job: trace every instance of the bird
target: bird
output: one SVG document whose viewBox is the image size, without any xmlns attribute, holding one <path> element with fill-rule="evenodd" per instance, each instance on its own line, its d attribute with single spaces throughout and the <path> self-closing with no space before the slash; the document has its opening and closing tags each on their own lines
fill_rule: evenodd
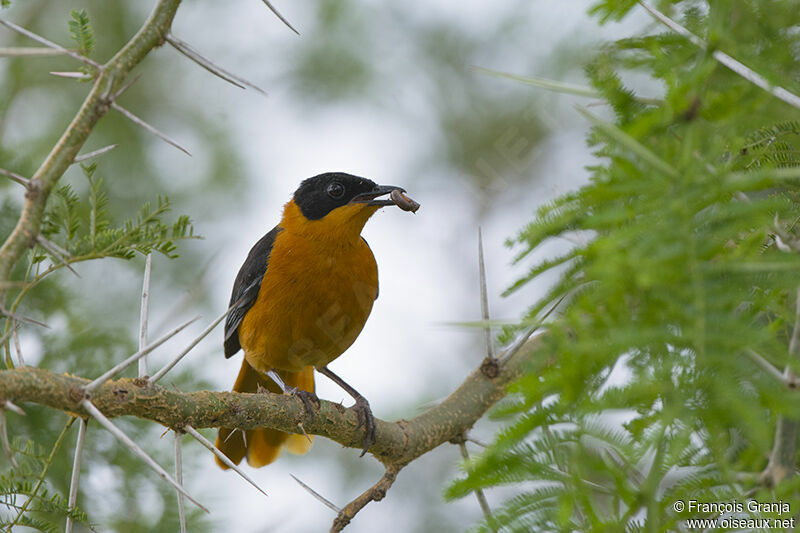
<svg viewBox="0 0 800 533">
<path fill-rule="evenodd" d="M 395 205 L 406 211 L 416 212 L 420 205 L 409 198 L 402 187 L 376 184 L 373 180 L 341 172 L 328 172 L 304 179 L 284 207 L 280 222 L 253 246 L 235 278 L 224 330 L 224 354 L 227 359 L 242 350 L 244 357 L 233 391 L 254 393 L 264 391 L 297 395 L 303 401 L 304 407 L 313 416 L 313 403 L 319 401 L 315 394 L 314 370 L 335 382 L 354 399 L 360 427 L 364 426 L 363 456 L 375 438 L 375 423 L 369 403 L 360 393 L 326 366 L 347 350 L 361 332 L 379 294 L 378 269 L 373 253 L 361 232 L 369 218 L 382 207 Z M 311 447 L 311 438 L 306 435 L 286 433 L 268 428 L 245 430 L 220 427 L 215 446 L 236 465 L 245 457 L 250 466 L 261 467 L 273 462 L 285 446 L 290 452 L 303 454 Z M 217 464 L 224 469 L 229 468 L 217 457 Z"/>
</svg>

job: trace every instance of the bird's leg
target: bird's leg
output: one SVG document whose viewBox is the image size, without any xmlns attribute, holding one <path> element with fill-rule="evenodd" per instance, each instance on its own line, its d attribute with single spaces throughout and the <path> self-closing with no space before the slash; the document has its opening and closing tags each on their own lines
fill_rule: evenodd
<svg viewBox="0 0 800 533">
<path fill-rule="evenodd" d="M 273 370 L 270 370 L 265 373 L 277 384 L 284 394 L 294 396 L 300 398 L 304 405 L 305 411 L 311 416 L 312 422 L 315 414 L 312 406 L 312 402 L 316 403 L 318 408 L 320 404 L 319 398 L 312 392 L 303 390 L 296 387 L 288 387 L 278 373 Z"/>
<path fill-rule="evenodd" d="M 376 439 L 376 428 L 374 418 L 369 403 L 364 396 L 363 396 L 341 378 L 330 370 L 325 366 L 321 367 L 317 367 L 317 371 L 324 375 L 333 381 L 346 391 L 355 401 L 354 408 L 358 414 L 359 422 L 357 429 L 363 425 L 365 428 L 365 438 L 363 450 L 360 456 L 363 457 L 369 447 Z"/>
</svg>

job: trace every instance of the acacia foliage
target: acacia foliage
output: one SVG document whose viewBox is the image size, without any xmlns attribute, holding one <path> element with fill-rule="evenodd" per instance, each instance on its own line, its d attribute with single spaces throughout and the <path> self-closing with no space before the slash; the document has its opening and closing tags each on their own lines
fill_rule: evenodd
<svg viewBox="0 0 800 533">
<path fill-rule="evenodd" d="M 797 394 L 753 361 L 759 356 L 781 371 L 800 372 L 800 359 L 789 350 L 797 316 L 800 257 L 796 243 L 799 219 L 800 112 L 718 63 L 712 51 L 723 50 L 772 82 L 800 94 L 800 13 L 790 1 L 660 2 L 658 7 L 708 44 L 707 50 L 655 22 L 633 37 L 604 44 L 586 66 L 586 75 L 607 104 L 609 122 L 587 114 L 593 125 L 587 139 L 596 156 L 589 184 L 540 208 L 533 221 L 511 240 L 522 263 L 546 241 L 567 237 L 579 243 L 563 256 L 536 263 L 508 292 L 535 281 L 541 273 L 556 270 L 561 275 L 544 299 L 534 304 L 523 322 L 528 324 L 562 296 L 561 315 L 550 323 L 541 348 L 556 359 L 546 370 L 529 373 L 514 386 L 515 395 L 494 413 L 510 420 L 491 445 L 446 492 L 450 499 L 480 489 L 511 486 L 514 492 L 494 514 L 497 524 L 482 523 L 479 530 L 528 531 L 659 531 L 676 529 L 690 515 L 720 519 L 719 513 L 676 513 L 675 500 L 715 502 L 784 500 L 796 513 L 800 508 L 797 478 L 789 477 L 773 487 L 762 486 L 761 477 L 774 444 L 777 419 L 800 420 Z M 642 7 L 628 0 L 605 0 L 591 10 L 603 21 L 624 18 Z M 644 100 L 624 82 L 633 73 L 646 75 L 660 91 L 659 101 Z"/>
</svg>

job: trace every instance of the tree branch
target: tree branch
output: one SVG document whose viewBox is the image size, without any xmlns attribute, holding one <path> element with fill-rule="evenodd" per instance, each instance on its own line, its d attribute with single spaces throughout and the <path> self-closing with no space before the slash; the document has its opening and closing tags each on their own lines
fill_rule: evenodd
<svg viewBox="0 0 800 533">
<path fill-rule="evenodd" d="M 358 429 L 358 417 L 355 411 L 325 400 L 314 415 L 307 413 L 300 399 L 279 394 L 199 391 L 182 393 L 140 380 L 125 378 L 106 382 L 91 393 L 91 401 L 107 418 L 129 415 L 157 422 L 176 430 L 190 424 L 194 428 L 225 427 L 247 429 L 266 427 L 297 434 L 299 421 L 307 433 L 323 436 L 348 447 L 360 449 L 363 444 L 363 430 Z M 542 366 L 548 362 L 534 353 L 541 342 L 541 336 L 529 341 L 501 367 L 496 377 L 489 379 L 479 368 L 473 371 L 453 393 L 438 405 L 413 419 L 390 422 L 376 419 L 376 439 L 368 451 L 386 466 L 402 466 L 442 444 L 465 433 L 493 405 L 504 396 L 506 386 L 533 365 Z M 89 416 L 82 406 L 87 379 L 37 368 L 27 367 L 0 371 L 0 401 L 31 402 L 81 416 Z"/>
<path fill-rule="evenodd" d="M 47 199 L 53 187 L 72 163 L 98 121 L 109 110 L 111 102 L 109 97 L 117 91 L 133 68 L 154 48 L 161 45 L 170 28 L 175 13 L 181 0 L 160 0 L 136 35 L 113 57 L 99 69 L 92 89 L 79 110 L 59 140 L 30 180 L 22 212 L 14 229 L 0 248 L 0 282 L 9 280 L 14 265 L 29 247 L 34 243 L 39 231 Z"/>
</svg>

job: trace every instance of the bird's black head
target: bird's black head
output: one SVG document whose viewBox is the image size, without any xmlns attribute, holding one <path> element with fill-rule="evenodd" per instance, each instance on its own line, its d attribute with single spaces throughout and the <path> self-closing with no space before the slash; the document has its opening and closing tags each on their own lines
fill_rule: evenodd
<svg viewBox="0 0 800 533">
<path fill-rule="evenodd" d="M 335 209 L 353 203 L 361 203 L 374 206 L 395 205 L 391 200 L 375 200 L 379 196 L 390 193 L 394 189 L 404 190 L 399 187 L 378 185 L 369 179 L 338 172 L 331 172 L 318 175 L 304 180 L 295 192 L 293 198 L 295 203 L 308 220 L 319 220 Z"/>
</svg>

